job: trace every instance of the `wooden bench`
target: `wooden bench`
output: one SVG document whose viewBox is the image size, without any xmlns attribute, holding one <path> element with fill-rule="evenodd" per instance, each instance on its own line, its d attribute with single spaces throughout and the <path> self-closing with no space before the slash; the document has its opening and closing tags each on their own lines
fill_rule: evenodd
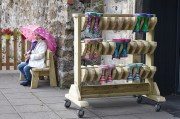
<svg viewBox="0 0 180 119">
<path fill-rule="evenodd" d="M 44 76 L 48 76 L 50 81 L 50 86 L 57 86 L 57 83 L 55 71 L 54 61 L 53 54 L 50 50 L 47 50 L 46 54 L 46 58 L 45 60 L 47 67 L 45 68 L 33 68 L 30 70 L 32 75 L 31 84 L 31 88 L 33 89 L 38 87 L 38 83 L 39 77 Z M 24 79 L 24 77 L 20 72 L 20 80 Z"/>
</svg>

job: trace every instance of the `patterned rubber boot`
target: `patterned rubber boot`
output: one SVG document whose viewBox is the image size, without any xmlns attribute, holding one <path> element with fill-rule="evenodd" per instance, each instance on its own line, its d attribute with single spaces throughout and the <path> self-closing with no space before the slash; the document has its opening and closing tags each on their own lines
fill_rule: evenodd
<svg viewBox="0 0 180 119">
<path fill-rule="evenodd" d="M 143 63 L 136 63 L 136 67 L 137 69 L 136 74 L 133 81 L 139 83 L 140 83 L 140 75 L 139 75 L 141 67 L 142 67 Z"/>
<path fill-rule="evenodd" d="M 95 42 L 96 40 L 95 44 L 95 48 L 93 54 L 92 59 L 97 59 L 99 56 L 99 45 L 101 41 L 102 43 L 103 39 L 101 38 L 94 38 Z"/>
<path fill-rule="evenodd" d="M 133 79 L 133 70 L 136 66 L 136 64 L 132 63 L 127 65 L 129 67 L 130 71 L 129 76 L 128 74 L 127 81 L 128 83 L 132 83 Z"/>
<path fill-rule="evenodd" d="M 112 54 L 112 59 L 115 58 L 119 58 L 119 52 L 121 45 L 124 45 L 122 44 L 126 41 L 123 39 L 112 39 L 113 42 L 116 42 L 116 48 L 113 55 Z"/>
<path fill-rule="evenodd" d="M 93 45 L 91 44 L 95 41 L 94 40 L 90 38 L 88 38 L 84 39 L 85 42 L 87 47 L 86 51 L 85 56 L 84 58 L 88 60 L 89 59 L 91 59 L 92 51 L 91 52 Z"/>
<path fill-rule="evenodd" d="M 127 47 L 128 43 L 132 40 L 130 39 L 124 39 L 125 42 L 123 42 L 123 49 L 120 55 L 120 57 L 127 57 Z"/>
<path fill-rule="evenodd" d="M 137 17 L 137 21 L 136 25 L 134 29 L 134 32 L 140 32 L 141 30 L 142 25 L 141 27 L 142 23 L 142 22 L 144 18 L 144 17 L 148 16 L 144 13 L 138 13 L 133 16 Z"/>
<path fill-rule="evenodd" d="M 99 81 L 102 85 L 106 83 L 106 77 L 105 79 L 107 68 L 108 70 L 108 66 L 106 65 L 100 65 L 101 70 L 102 68 L 102 73 L 101 77 Z"/>
<path fill-rule="evenodd" d="M 113 64 L 109 65 L 108 66 L 109 74 L 107 80 L 107 82 L 112 82 L 112 71 L 114 67 L 115 69 L 115 65 Z"/>
<path fill-rule="evenodd" d="M 88 59 L 86 60 L 90 59 L 91 44 L 89 43 L 87 43 L 87 49 L 85 54 L 84 59 Z"/>
<path fill-rule="evenodd" d="M 148 27 L 149 19 L 150 17 L 154 17 L 153 16 L 152 14 L 145 14 L 148 16 L 144 17 L 144 23 L 141 30 L 143 32 L 148 32 L 149 30 L 148 29 L 149 25 Z"/>
<path fill-rule="evenodd" d="M 95 22 L 94 29 L 93 30 L 93 34 L 94 38 L 99 38 L 101 35 L 101 30 L 99 30 L 99 27 L 100 17 L 104 14 L 100 13 L 96 13 Z"/>
<path fill-rule="evenodd" d="M 84 33 L 85 33 L 85 37 L 93 38 L 93 33 L 91 29 L 92 22 L 94 17 L 96 14 L 96 12 L 87 12 L 86 11 L 85 16 L 88 16 L 88 21 L 87 26 Z"/>
</svg>

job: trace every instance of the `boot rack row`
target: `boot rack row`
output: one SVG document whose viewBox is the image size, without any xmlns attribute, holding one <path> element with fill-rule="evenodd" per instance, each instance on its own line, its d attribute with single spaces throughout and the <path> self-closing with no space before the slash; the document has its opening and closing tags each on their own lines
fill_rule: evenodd
<svg viewBox="0 0 180 119">
<path fill-rule="evenodd" d="M 81 66 L 81 82 L 88 82 L 86 83 L 95 82 L 100 82 L 102 84 L 110 82 L 112 82 L 112 80 L 127 80 L 128 83 L 127 77 L 128 79 L 129 73 L 132 73 L 133 77 L 135 77 L 135 74 L 138 73 L 140 78 L 139 82 L 135 82 L 137 83 L 144 82 L 143 79 L 149 78 L 153 78 L 156 71 L 156 67 L 154 66 L 150 66 L 150 67 L 146 65 L 138 66 L 140 67 L 134 66 L 133 68 L 133 65 L 129 67 L 120 65 L 121 66 L 109 65 L 103 65 L 97 66 L 99 65 L 93 65 L 95 66 L 88 65 L 87 67 L 85 66 Z M 105 77 L 102 79 L 103 75 Z"/>
<path fill-rule="evenodd" d="M 86 54 L 88 50 L 89 52 L 90 57 L 95 52 L 99 55 L 113 55 L 116 48 L 117 48 L 116 46 L 116 42 L 110 41 L 103 42 L 99 42 L 93 43 L 95 42 L 90 42 L 86 43 L 82 41 L 81 44 L 82 50 L 81 48 L 82 52 L 81 50 L 81 55 L 83 58 Z M 155 50 L 157 46 L 157 42 L 152 41 L 148 42 L 150 41 L 138 40 L 134 40 L 130 42 L 127 42 L 127 53 L 130 54 L 150 54 L 154 53 Z M 120 47 L 118 51 L 118 53 L 119 55 L 122 51 L 124 46 L 122 45 L 120 45 Z"/>
<path fill-rule="evenodd" d="M 159 103 L 165 101 L 165 98 L 161 96 L 157 85 L 154 81 L 153 78 L 156 71 L 156 68 L 153 63 L 154 58 L 153 54 L 157 44 L 154 40 L 154 28 L 157 22 L 157 17 L 154 16 L 149 18 L 148 25 L 146 31 L 146 41 L 138 40 L 134 40 L 128 43 L 127 53 L 134 54 L 145 54 L 145 63 L 140 70 L 142 71 L 139 75 L 141 79 L 146 79 L 139 83 L 126 83 L 122 84 L 94 85 L 83 85 L 83 83 L 97 81 L 101 80 L 100 77 L 104 77 L 107 82 L 109 76 L 113 80 L 119 80 L 123 79 L 127 80 L 128 75 L 134 75 L 131 68 L 127 68 L 126 66 L 115 66 L 112 70 L 112 74 L 107 71 L 103 73 L 103 68 L 100 66 L 86 66 L 88 67 L 81 66 L 81 58 L 87 53 L 87 49 L 90 49 L 90 56 L 95 50 L 101 55 L 112 55 L 116 48 L 115 43 L 110 41 L 106 42 L 99 42 L 99 47 L 95 47 L 93 43 L 89 43 L 81 42 L 81 32 L 86 28 L 87 24 L 88 18 L 82 14 L 73 14 L 74 20 L 74 47 L 75 45 L 74 52 L 74 84 L 72 84 L 70 88 L 69 93 L 65 95 L 66 100 L 65 101 L 65 108 L 69 108 L 72 102 L 79 106 L 80 108 L 77 115 L 81 118 L 85 114 L 83 108 L 89 106 L 88 102 L 83 99 L 88 98 L 98 98 L 120 96 L 125 96 L 130 95 L 128 96 L 137 95 L 143 96 L 157 102 L 155 106 L 156 111 L 160 111 L 160 107 Z M 134 30 L 136 25 L 137 19 L 138 18 L 131 14 L 103 14 L 100 18 L 98 27 L 102 30 Z M 141 102 L 142 98 L 138 98 L 136 102 Z M 91 28 L 93 28 L 93 20 L 91 23 Z M 121 50 L 122 48 L 118 49 Z"/>
<path fill-rule="evenodd" d="M 134 30 L 134 26 L 135 27 L 138 20 L 137 21 L 137 17 L 135 17 L 132 15 L 128 14 L 123 16 L 123 15 L 119 17 L 120 16 L 115 15 L 114 17 L 109 17 L 110 14 L 106 14 L 102 17 L 100 17 L 100 19 L 98 27 L 101 30 Z M 149 20 L 148 24 L 149 28 L 149 30 L 153 30 L 157 22 L 157 17 L 150 17 Z M 86 16 L 84 17 L 82 17 L 81 27 L 81 31 L 84 31 L 86 28 L 88 24 L 88 17 Z M 92 20 L 91 24 L 91 28 L 92 30 L 95 24 L 95 17 L 93 17 Z M 141 23 L 142 25 L 144 21 L 142 21 Z"/>
</svg>

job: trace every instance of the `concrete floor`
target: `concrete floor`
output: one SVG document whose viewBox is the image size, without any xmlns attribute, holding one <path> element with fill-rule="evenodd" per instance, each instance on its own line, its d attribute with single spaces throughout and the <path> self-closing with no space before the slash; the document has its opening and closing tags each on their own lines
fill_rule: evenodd
<svg viewBox="0 0 180 119">
<path fill-rule="evenodd" d="M 64 107 L 64 101 L 65 97 L 64 96 L 68 91 L 68 89 L 64 90 L 57 88 L 59 87 L 52 88 L 54 87 L 49 87 L 49 81 L 45 80 L 39 82 L 39 88 L 35 89 L 31 89 L 28 87 L 21 86 L 18 81 L 19 75 L 17 72 L 13 72 L 1 71 L 0 74 L 0 119 L 77 119 L 77 111 L 78 107 L 74 104 L 71 104 L 71 108 L 67 109 Z M 88 99 L 90 106 L 85 109 L 85 114 L 83 118 L 92 119 L 180 119 L 180 118 L 176 117 L 169 113 L 167 111 L 168 105 L 162 104 L 167 107 L 167 108 L 163 107 L 163 109 L 159 112 L 155 112 L 155 108 L 151 105 L 147 104 L 148 103 L 137 104 L 135 97 L 131 96 L 127 96 L 123 97 L 108 98 L 94 99 Z M 180 105 L 178 107 L 180 110 Z"/>
</svg>

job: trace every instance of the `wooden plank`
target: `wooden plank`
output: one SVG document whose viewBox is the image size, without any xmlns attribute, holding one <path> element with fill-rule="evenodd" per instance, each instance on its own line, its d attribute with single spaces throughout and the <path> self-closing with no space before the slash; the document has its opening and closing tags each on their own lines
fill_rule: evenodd
<svg viewBox="0 0 180 119">
<path fill-rule="evenodd" d="M 75 16 L 74 19 L 74 46 L 76 46 L 76 48 L 74 50 L 74 77 L 75 81 L 74 79 L 74 84 L 78 85 L 78 87 L 80 87 L 81 79 L 81 52 L 80 54 L 81 50 L 81 20 L 80 16 Z"/>
<path fill-rule="evenodd" d="M 25 55 L 25 41 L 24 37 L 21 36 L 21 61 L 24 62 L 25 60 L 24 53 Z"/>
<path fill-rule="evenodd" d="M 149 84 L 147 83 L 142 83 L 138 84 L 125 84 L 113 85 L 109 85 L 93 86 L 82 86 L 81 89 L 81 94 L 82 98 L 85 97 L 83 98 L 87 97 L 85 98 L 92 97 L 107 97 L 116 96 L 127 95 L 142 94 L 142 95 L 149 94 Z"/>
<path fill-rule="evenodd" d="M 2 35 L 0 35 L 0 70 L 2 70 Z"/>
<path fill-rule="evenodd" d="M 16 52 L 18 52 L 17 47 L 17 30 L 14 30 L 14 70 L 17 70 L 17 57 L 18 53 Z"/>
<path fill-rule="evenodd" d="M 146 54 L 146 65 L 151 66 L 155 65 L 154 64 L 154 54 Z M 146 40 L 149 41 L 154 41 L 154 30 L 151 31 L 147 33 L 146 34 Z"/>
<path fill-rule="evenodd" d="M 10 66 L 14 66 L 14 63 L 9 63 Z M 2 66 L 6 66 L 6 63 L 2 63 Z"/>
<path fill-rule="evenodd" d="M 50 52 L 49 50 L 50 58 L 50 69 L 49 74 L 50 82 L 50 86 L 57 86 L 57 82 L 56 77 L 55 68 L 54 61 L 53 52 Z"/>
<path fill-rule="evenodd" d="M 135 15 L 131 14 L 103 14 L 103 17 L 133 17 Z M 85 15 L 80 13 L 79 15 L 79 13 L 75 13 L 74 12 L 73 17 L 79 17 L 77 16 L 84 17 Z"/>
<path fill-rule="evenodd" d="M 49 76 L 49 71 L 40 71 L 39 74 L 39 76 Z"/>
<path fill-rule="evenodd" d="M 103 94 L 95 94 L 87 95 L 89 94 L 85 95 L 81 95 L 82 100 L 84 98 L 97 98 L 110 97 L 124 96 L 128 96 L 139 95 L 145 95 L 149 94 L 149 91 L 141 91 L 137 92 L 123 92 L 117 93 Z"/>
<path fill-rule="evenodd" d="M 6 70 L 10 70 L 10 44 L 9 40 L 6 39 Z"/>
</svg>

